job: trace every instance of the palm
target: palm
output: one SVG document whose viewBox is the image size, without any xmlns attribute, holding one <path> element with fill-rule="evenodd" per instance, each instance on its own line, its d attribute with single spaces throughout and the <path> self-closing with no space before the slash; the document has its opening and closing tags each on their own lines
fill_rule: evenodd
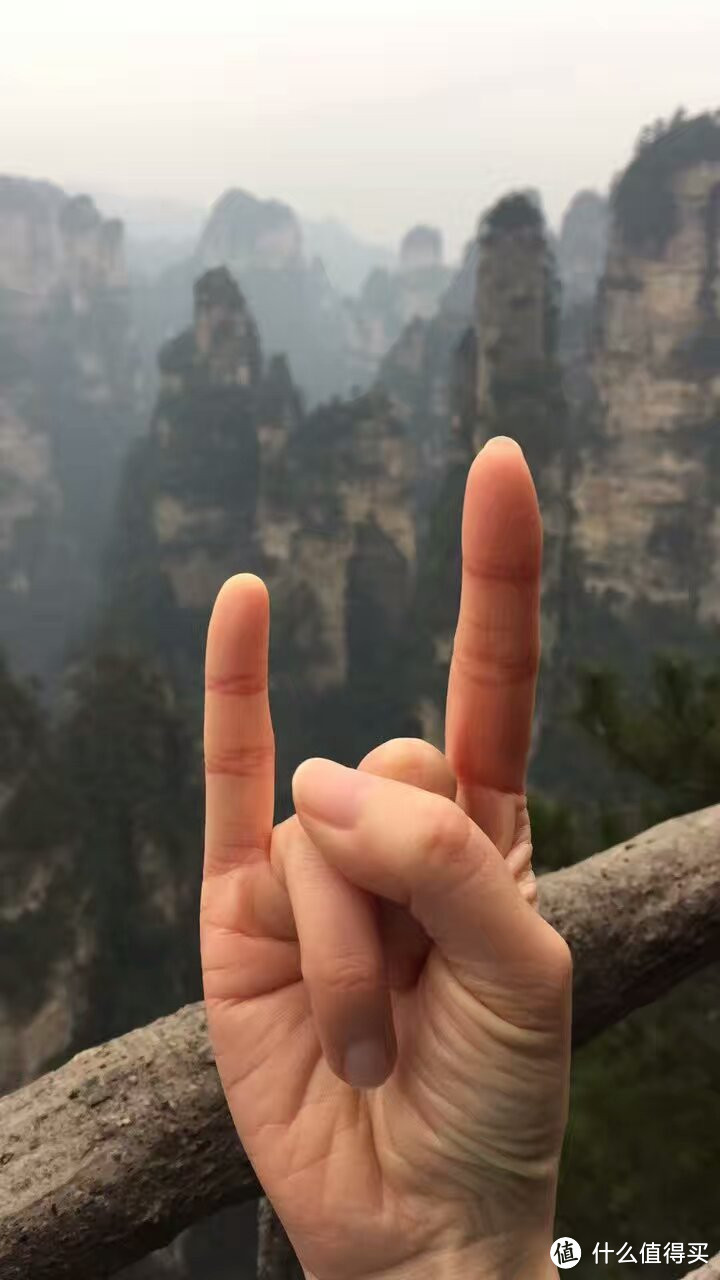
<svg viewBox="0 0 720 1280">
<path fill-rule="evenodd" d="M 531 1022 L 524 1003 L 491 984 L 479 1001 L 454 965 L 405 908 L 383 900 L 377 905 L 398 1049 L 397 1066 L 381 1088 L 368 1092 L 353 1089 L 327 1064 L 304 974 L 287 878 L 314 852 L 296 817 L 272 829 L 272 733 L 266 692 L 267 624 L 264 594 L 258 580 L 246 580 L 233 634 L 218 627 L 209 640 L 206 745 L 208 788 L 206 863 L 202 916 L 203 967 L 210 1028 L 223 1085 L 244 1147 L 306 1266 L 315 1274 L 348 1276 L 348 1259 L 357 1259 L 357 1273 L 392 1268 L 476 1213 L 490 1195 L 510 1223 L 524 1197 L 553 1179 L 564 1115 L 556 1085 L 566 1049 L 555 1002 L 534 1001 Z M 507 450 L 474 469 L 466 498 L 463 534 L 465 573 L 447 709 L 447 756 L 459 781 L 457 802 L 495 841 L 527 898 L 533 895 L 522 793 L 535 679 L 537 580 L 527 566 L 539 560 L 536 510 L 520 455 Z M 448 794 L 448 775 L 436 775 L 427 787 Z M 503 501 L 513 519 L 514 540 L 502 529 Z M 393 768 L 370 760 L 361 766 L 392 777 Z"/>
<path fill-rule="evenodd" d="M 241 982 L 236 997 L 215 1006 L 209 982 L 209 1008 L 219 1066 L 235 1123 L 260 1179 L 293 1240 L 321 1237 L 325 1253 L 348 1248 L 370 1269 L 403 1261 L 440 1235 L 462 1207 L 470 1220 L 473 1204 L 489 1193 L 496 1195 L 499 1175 L 523 1165 L 549 1166 L 555 1153 L 561 1117 L 555 1104 L 555 1083 L 560 1065 L 559 1045 L 553 1040 L 546 1061 L 539 1060 L 537 1040 L 529 1034 L 524 1045 L 504 1043 L 491 1013 L 485 1026 L 463 1015 L 467 995 L 436 948 L 432 948 L 416 985 L 392 994 L 401 1065 L 382 1088 L 363 1095 L 338 1078 L 325 1061 L 302 978 L 298 950 L 278 941 L 275 956 L 266 951 L 261 980 L 252 991 Z M 472 1161 L 462 1134 L 456 1138 L 447 1122 L 449 1097 L 476 1138 Z M 506 1100 L 496 1083 L 513 1081 L 513 1128 L 498 1130 L 497 1115 Z M 522 1178 L 506 1177 L 508 1219 L 517 1214 Z M 206 953 L 211 974 L 214 953 L 225 951 L 224 935 L 221 930 L 208 936 Z M 253 971 L 252 959 L 239 943 L 234 962 L 238 973 Z M 347 1205 L 352 1204 L 352 1222 L 348 1222 Z"/>
</svg>

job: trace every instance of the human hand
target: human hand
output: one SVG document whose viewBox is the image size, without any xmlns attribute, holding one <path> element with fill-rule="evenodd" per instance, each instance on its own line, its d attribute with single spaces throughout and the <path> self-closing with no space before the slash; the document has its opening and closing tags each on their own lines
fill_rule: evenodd
<svg viewBox="0 0 720 1280">
<path fill-rule="evenodd" d="M 446 730 L 447 761 L 427 745 L 405 740 L 377 749 L 354 771 L 328 761 L 306 760 L 293 779 L 297 815 L 273 829 L 274 743 L 267 696 L 268 601 L 263 584 L 248 574 L 228 581 L 218 596 L 208 636 L 206 714 L 207 823 L 201 930 L 205 989 L 210 1029 L 223 1086 L 243 1144 L 311 1280 L 390 1280 L 469 1276 L 531 1278 L 554 1274 L 549 1258 L 558 1163 L 567 1109 L 571 968 L 567 946 L 534 909 L 524 783 L 538 656 L 538 610 L 541 531 L 534 490 L 521 453 L 511 442 L 495 441 L 476 458 L 469 476 L 463 518 L 463 588 L 449 684 Z"/>
</svg>

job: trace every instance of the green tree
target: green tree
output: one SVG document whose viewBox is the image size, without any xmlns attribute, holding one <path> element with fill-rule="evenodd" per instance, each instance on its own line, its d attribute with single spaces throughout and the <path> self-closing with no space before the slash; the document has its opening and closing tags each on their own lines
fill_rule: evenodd
<svg viewBox="0 0 720 1280">
<path fill-rule="evenodd" d="M 716 1087 L 720 1066 L 719 972 L 715 966 L 678 987 L 662 1001 L 636 1013 L 575 1055 L 571 1111 L 561 1178 L 558 1229 L 574 1235 L 588 1252 L 599 1239 L 618 1249 L 625 1241 L 635 1242 L 637 1257 L 642 1241 L 708 1241 L 711 1253 L 717 1249 L 715 1180 L 720 1156 L 720 1104 Z M 685 656 L 658 655 L 645 697 L 630 694 L 614 672 L 588 669 L 580 676 L 577 718 L 591 739 L 600 744 L 633 801 L 619 808 L 611 799 L 601 820 L 620 837 L 664 819 L 720 801 L 720 663 L 702 668 Z M 546 864 L 575 860 L 587 852 L 587 811 L 579 801 L 571 811 L 539 796 L 533 813 L 534 835 Z M 611 1256 L 606 1275 L 623 1276 L 623 1266 Z M 681 1276 L 688 1268 L 679 1265 L 663 1274 Z M 596 1264 L 590 1255 L 585 1274 Z M 596 848 L 615 841 L 599 839 Z M 555 839 L 556 862 L 550 850 Z"/>
<path fill-rule="evenodd" d="M 589 734 L 606 749 L 613 763 L 647 785 L 643 788 L 640 818 L 647 825 L 680 813 L 689 812 L 720 801 L 720 663 L 703 668 L 684 655 L 660 655 L 655 659 L 649 694 L 643 702 L 628 695 L 616 673 L 605 670 L 586 670 L 581 677 L 577 718 Z"/>
<path fill-rule="evenodd" d="M 173 1009 L 200 993 L 196 940 L 202 830 L 202 798 L 199 755 L 188 729 L 185 713 L 167 681 L 150 665 L 126 656 L 102 654 L 80 672 L 74 682 L 71 710 L 57 731 L 56 752 L 69 803 L 78 856 L 78 885 L 88 893 L 97 954 L 91 972 L 86 1039 L 106 1039 Z"/>
<path fill-rule="evenodd" d="M 19 906 L 0 931 L 0 992 L 14 1017 L 22 1021 L 43 1005 L 57 962 L 74 960 L 73 1034 L 67 1053 L 122 1033 L 200 995 L 196 934 L 202 837 L 202 797 L 199 750 L 189 731 L 187 714 L 162 676 L 153 667 L 136 659 L 107 653 L 98 655 L 77 671 L 64 696 L 64 707 L 55 725 L 49 722 L 32 692 L 0 668 L 0 779 L 4 787 L 0 812 L 0 869 L 4 899 Z"/>
</svg>

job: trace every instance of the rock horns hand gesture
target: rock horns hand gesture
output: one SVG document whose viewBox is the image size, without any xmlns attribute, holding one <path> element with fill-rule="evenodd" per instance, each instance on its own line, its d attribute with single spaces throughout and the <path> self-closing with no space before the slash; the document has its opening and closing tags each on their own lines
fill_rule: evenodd
<svg viewBox="0 0 720 1280">
<path fill-rule="evenodd" d="M 250 574 L 229 579 L 218 594 L 209 629 L 206 660 L 206 837 L 201 929 L 205 998 L 218 1069 L 240 1139 L 311 1280 L 453 1280 L 472 1276 L 524 1280 L 555 1274 L 549 1259 L 559 1158 L 567 1111 L 571 969 L 568 947 L 537 912 L 524 788 L 539 653 L 540 517 L 533 483 L 518 445 L 499 437 L 483 448 L 469 471 L 463 512 L 461 601 L 449 678 L 445 755 L 420 740 L 401 739 L 379 746 L 354 770 L 321 758 L 304 761 L 292 778 L 296 815 L 274 827 L 274 740 L 268 697 L 269 603 L 264 583 Z"/>
</svg>

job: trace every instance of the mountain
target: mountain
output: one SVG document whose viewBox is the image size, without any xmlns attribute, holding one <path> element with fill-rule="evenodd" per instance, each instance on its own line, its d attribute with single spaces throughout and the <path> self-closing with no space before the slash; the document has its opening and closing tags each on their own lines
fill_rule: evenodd
<svg viewBox="0 0 720 1280">
<path fill-rule="evenodd" d="M 587 262 L 600 262 L 599 239 L 569 232 L 578 217 L 602 228 L 603 205 L 583 195 L 568 214 L 558 247 L 584 282 L 561 318 L 556 263 L 538 201 L 523 191 L 509 194 L 487 212 L 458 272 L 447 271 L 436 234 L 422 226 L 408 236 L 388 287 L 400 297 L 417 297 L 423 280 L 444 281 L 434 306 L 404 322 L 368 393 L 306 409 L 288 360 L 267 352 L 253 306 L 227 266 L 200 271 L 185 304 L 192 320 L 160 348 L 158 392 L 147 432 L 134 439 L 124 471 L 105 575 L 102 616 L 94 637 L 102 669 L 70 703 L 85 763 L 100 753 L 83 709 L 101 688 L 112 717 L 120 717 L 112 679 L 144 706 L 148 662 L 161 668 L 152 704 L 161 722 L 166 695 L 198 736 L 204 637 L 217 586 L 237 569 L 256 569 L 268 582 L 272 600 L 272 699 L 278 739 L 279 814 L 287 811 L 291 770 L 305 754 L 327 754 L 354 763 L 379 737 L 421 730 L 440 744 L 442 701 L 459 586 L 459 521 L 465 477 L 473 454 L 491 434 L 513 434 L 524 447 L 538 487 L 546 529 L 543 594 L 544 662 L 534 779 L 577 781 L 577 741 L 552 725 L 567 714 L 577 666 L 591 657 L 638 669 L 648 648 L 678 637 L 684 646 L 710 644 L 720 602 L 715 511 L 720 372 L 717 272 L 720 217 L 720 123 L 711 116 L 672 122 L 646 139 L 611 191 L 608 257 L 594 300 Z M 126 296 L 118 228 L 53 188 L 6 188 L 3 227 L 6 333 L 34 361 L 64 325 L 63 368 L 83 410 L 117 404 L 122 382 L 105 346 L 93 364 L 82 342 L 103 340 L 101 301 Z M 1 510 L 9 536 L 30 512 L 48 512 L 64 530 L 63 475 L 54 451 L 67 437 L 31 416 L 38 386 L 51 388 L 74 432 L 83 417 L 67 412 L 62 383 L 9 358 L 4 344 L 3 394 L 14 411 L 3 427 L 18 463 Z M 228 252 L 246 273 L 283 278 L 305 269 L 301 227 L 287 206 L 265 207 L 243 197 L 222 208 L 201 242 L 208 261 Z M 581 306 L 596 319 L 583 393 L 569 405 L 560 331 Z M 43 857 L 42 901 L 59 900 L 76 848 L 62 824 L 41 838 L 22 817 Z M 178 849 L 177 913 L 182 917 L 185 853 L 167 830 L 136 846 L 140 880 Z M 12 901 L 32 902 L 34 867 L 16 823 L 5 839 L 15 878 Z M 37 1067 L 35 1014 L 29 1020 L 22 1061 Z M 75 561 L 58 569 L 57 597 L 74 590 Z M 117 837 L 118 809 L 108 831 L 83 837 L 100 849 Z M 17 251 L 27 243 L 46 244 L 43 268 Z M 92 417 L 83 428 L 105 441 L 109 424 Z M 76 957 L 86 924 L 79 922 L 65 953 Z M 138 731 L 131 718 L 114 736 L 116 746 Z M 32 788 L 22 814 L 46 811 Z M 193 795 L 189 763 L 181 787 Z M 33 547 L 43 546 L 36 515 Z M 76 542 L 74 560 L 89 552 Z"/>
<path fill-rule="evenodd" d="M 192 251 L 207 215 L 205 208 L 162 197 L 143 197 L 86 186 L 81 189 L 90 190 L 96 203 L 111 217 L 121 219 L 125 229 L 126 260 L 129 274 L 153 277 L 168 267 L 186 258 Z"/>
<path fill-rule="evenodd" d="M 446 459 L 448 440 L 453 440 L 458 410 L 458 397 L 465 394 L 466 374 L 463 361 L 474 356 L 478 323 L 476 290 L 479 250 L 477 239 L 467 245 L 461 266 L 453 272 L 443 272 L 444 289 L 431 308 L 428 296 L 423 315 L 413 314 L 381 361 L 376 376 L 376 386 L 387 393 L 395 411 L 411 432 L 419 460 L 416 470 L 416 516 L 419 534 L 423 533 Z M 436 263 L 430 262 L 433 294 L 437 283 Z M 412 277 L 426 268 L 406 264 L 405 269 Z"/>
<path fill-rule="evenodd" d="M 442 317 L 456 316 L 456 326 L 444 358 L 444 439 L 438 432 L 433 455 L 436 478 L 433 491 L 426 491 L 421 552 L 419 559 L 416 627 L 428 637 L 417 686 L 424 691 L 423 720 L 425 734 L 441 746 L 444 696 L 460 591 L 460 523 L 467 471 L 476 453 L 491 435 L 510 435 L 521 444 L 532 470 L 543 511 L 545 542 L 542 605 L 546 660 L 540 695 L 542 716 L 548 715 L 556 697 L 554 676 L 562 610 L 562 589 L 568 515 L 565 491 L 569 422 L 558 352 L 558 293 L 555 265 L 547 229 L 538 203 L 526 192 L 515 192 L 499 200 L 481 219 L 476 243 L 468 247 L 464 266 L 432 324 L 436 334 Z M 472 299 L 470 318 L 465 308 Z"/>
<path fill-rule="evenodd" d="M 207 216 L 207 209 L 203 206 L 158 196 L 142 196 L 85 185 L 81 189 L 90 191 L 97 205 L 103 208 L 110 217 L 117 218 L 123 222 L 127 239 L 131 241 L 154 241 L 187 242 L 196 239 Z"/>
<path fill-rule="evenodd" d="M 0 643 L 16 668 L 50 677 L 57 669 L 66 647 L 95 603 L 99 576 L 98 551 L 106 532 L 121 461 L 138 424 L 139 366 L 131 324 L 122 225 L 102 216 L 88 196 L 70 196 L 53 184 L 0 176 Z"/>
<path fill-rule="evenodd" d="M 290 758 L 298 763 L 309 732 L 350 759 L 373 741 L 374 716 L 393 712 L 382 675 L 394 660 L 410 598 L 415 562 L 415 458 L 411 436 L 381 391 L 347 402 L 335 400 L 306 414 L 284 358 L 266 360 L 250 308 L 227 268 L 212 268 L 195 282 L 193 325 L 163 347 L 159 357 L 160 389 L 148 436 L 138 440 L 127 465 L 107 573 L 108 597 L 100 643 L 160 657 L 173 683 L 198 714 L 201 685 L 198 680 L 208 616 L 221 581 L 240 569 L 258 571 L 268 583 L 273 601 L 272 639 L 273 705 L 279 728 L 281 797 L 289 801 Z M 395 680 L 398 723 L 404 724 L 400 681 Z"/>
<path fill-rule="evenodd" d="M 358 299 L 347 299 L 343 315 L 344 337 L 347 354 L 349 385 L 365 388 L 372 383 L 384 358 L 410 322 L 428 320 L 434 315 L 442 297 L 453 277 L 455 271 L 443 262 L 442 236 L 436 229 L 419 224 L 407 233 L 401 242 L 397 269 L 377 267 L 367 276 Z"/>
<path fill-rule="evenodd" d="M 437 230 L 421 226 L 410 231 L 402 243 L 397 264 L 392 255 L 368 250 L 335 223 L 311 224 L 310 233 L 289 205 L 276 200 L 261 200 L 244 191 L 231 188 L 215 203 L 192 254 L 168 267 L 153 281 L 139 279 L 134 282 L 134 313 L 146 358 L 148 382 L 154 378 L 149 362 L 158 347 L 189 321 L 192 283 L 203 271 L 225 265 L 237 280 L 255 316 L 265 352 L 286 356 L 296 383 L 310 408 L 335 395 L 347 396 L 364 392 L 372 385 L 381 362 L 409 320 L 432 316 L 454 273 L 442 260 L 442 242 Z M 357 297 L 347 296 L 343 280 L 350 251 L 355 285 L 360 281 L 360 262 L 372 265 Z"/>
<path fill-rule="evenodd" d="M 342 300 L 333 288 L 319 259 L 307 259 L 300 221 L 290 207 L 276 200 L 261 200 L 239 189 L 230 189 L 215 203 L 191 253 L 184 260 L 174 263 L 152 281 L 136 281 L 135 310 L 148 366 L 159 346 L 190 321 L 190 303 L 193 281 L 206 270 L 225 266 L 239 282 L 257 323 L 264 348 L 269 354 L 282 354 L 289 360 L 293 374 L 308 401 L 314 403 L 342 389 L 346 383 L 341 316 Z"/>
<path fill-rule="evenodd" d="M 705 114 L 688 120 L 681 116 L 647 134 L 612 191 L 610 240 L 606 268 L 601 280 L 593 368 L 596 402 L 592 429 L 583 445 L 573 486 L 576 572 L 594 609 L 587 616 L 588 625 L 600 610 L 605 617 L 603 633 L 632 630 L 636 652 L 645 644 L 714 642 L 710 629 L 720 616 L 720 527 L 718 523 L 720 394 L 720 115 Z M 620 661 L 628 642 L 616 641 Z"/>
<path fill-rule="evenodd" d="M 239 566 L 258 568 L 256 516 L 260 471 L 259 423 L 261 384 L 264 374 L 257 327 L 243 296 L 225 267 L 205 272 L 195 285 L 193 325 L 162 347 L 158 358 L 160 387 L 148 433 L 137 440 L 125 467 L 105 577 L 110 601 L 108 644 L 125 640 L 144 654 L 161 654 L 178 687 L 188 686 L 187 668 L 196 676 L 204 628 L 220 583 Z"/>
<path fill-rule="evenodd" d="M 94 1039 L 117 1033 L 196 994 L 196 894 L 201 839 L 200 704 L 207 615 L 222 579 L 239 569 L 256 569 L 272 593 L 271 698 L 278 743 L 278 818 L 289 813 L 291 771 L 305 755 L 327 755 L 355 764 L 367 748 L 392 735 L 421 732 L 442 746 L 442 708 L 460 584 L 459 521 L 467 467 L 486 438 L 499 432 L 515 435 L 528 455 L 545 516 L 544 655 L 532 780 L 554 794 L 566 792 L 584 823 L 595 799 L 616 794 L 573 726 L 576 669 L 590 659 L 640 674 L 649 650 L 676 640 L 684 649 L 713 646 L 720 607 L 717 428 L 720 426 L 720 120 L 678 118 L 647 133 L 605 207 L 602 198 L 583 192 L 569 209 L 557 244 L 558 262 L 536 197 L 517 191 L 498 201 L 483 219 L 458 271 L 449 271 L 436 232 L 417 226 L 405 239 L 397 266 L 375 269 L 354 308 L 328 284 L 315 284 L 302 225 L 287 206 L 237 193 L 219 202 L 190 258 L 165 275 L 164 334 L 148 431 L 129 438 L 118 409 L 136 395 L 126 281 L 118 224 L 108 223 L 90 203 L 43 184 L 0 185 L 3 626 L 14 643 L 13 661 L 41 662 L 32 648 L 88 612 L 115 468 L 128 448 L 103 581 L 99 622 L 52 723 L 26 686 L 0 669 L 4 757 L 0 760 L 0 1087 L 11 1087 Z M 296 366 L 265 343 L 264 327 L 320 371 L 330 349 L 338 354 L 332 376 L 342 385 L 359 368 L 365 392 L 305 408 Z M 188 1274 L 191 1240 L 142 1274 Z M 332 339 L 322 327 L 300 334 L 330 286 Z M 211 1274 L 211 1263 L 196 1261 L 196 1274 Z"/>
<path fill-rule="evenodd" d="M 592 190 L 582 190 L 574 196 L 563 216 L 557 244 L 557 260 L 565 307 L 571 308 L 576 305 L 593 301 L 604 268 L 607 251 L 609 224 L 608 200 Z"/>
<path fill-rule="evenodd" d="M 354 296 L 358 294 L 367 276 L 376 268 L 393 269 L 396 263 L 396 253 L 387 247 L 370 243 L 358 237 L 341 222 L 333 217 L 317 220 L 303 218 L 301 222 L 304 242 L 308 256 L 312 259 L 317 258 L 321 261 L 334 290 L 342 296 Z"/>
</svg>

